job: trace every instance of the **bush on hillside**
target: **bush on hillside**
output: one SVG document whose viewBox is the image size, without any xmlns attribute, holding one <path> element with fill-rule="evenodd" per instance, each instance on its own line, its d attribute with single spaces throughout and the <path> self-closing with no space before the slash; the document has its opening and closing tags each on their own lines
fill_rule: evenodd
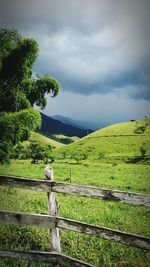
<svg viewBox="0 0 150 267">
<path fill-rule="evenodd" d="M 144 125 L 140 125 L 142 126 L 138 126 L 135 130 L 136 135 L 137 134 L 141 134 L 145 132 L 146 128 L 146 126 Z"/>
<path fill-rule="evenodd" d="M 102 160 L 100 159 L 105 159 L 106 158 L 105 153 L 101 151 L 99 154 L 99 155 L 98 159 Z"/>
<path fill-rule="evenodd" d="M 13 151 L 11 157 L 14 159 L 32 159 L 32 163 L 38 163 L 39 160 L 43 160 L 45 162 L 43 163 L 48 163 L 50 161 L 51 163 L 54 162 L 54 157 L 52 154 L 52 147 L 49 145 L 39 144 L 41 143 L 35 142 L 31 142 L 28 146 L 24 146 L 20 143 L 13 148 Z"/>
</svg>

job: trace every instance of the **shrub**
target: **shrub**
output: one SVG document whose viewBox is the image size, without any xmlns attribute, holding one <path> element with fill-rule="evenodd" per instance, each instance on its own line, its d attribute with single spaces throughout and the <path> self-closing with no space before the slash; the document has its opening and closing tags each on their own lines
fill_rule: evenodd
<svg viewBox="0 0 150 267">
<path fill-rule="evenodd" d="M 135 133 L 140 134 L 144 133 L 146 129 L 146 126 L 144 125 L 140 125 L 142 126 L 138 126 L 135 130 Z"/>
<path fill-rule="evenodd" d="M 99 155 L 99 159 L 105 159 L 106 157 L 104 152 L 100 152 Z"/>
</svg>

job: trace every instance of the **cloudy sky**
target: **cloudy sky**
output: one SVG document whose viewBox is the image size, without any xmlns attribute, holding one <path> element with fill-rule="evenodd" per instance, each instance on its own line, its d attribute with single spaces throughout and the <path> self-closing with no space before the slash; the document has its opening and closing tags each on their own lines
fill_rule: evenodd
<svg viewBox="0 0 150 267">
<path fill-rule="evenodd" d="M 21 32 L 24 36 L 36 38 L 40 45 L 40 55 L 34 67 L 34 72 L 41 74 L 47 74 L 53 76 L 59 81 L 61 88 L 59 95 L 53 99 L 48 96 L 48 105 L 44 112 L 45 114 L 50 115 L 59 114 L 76 119 L 94 121 L 100 123 L 112 123 L 134 119 L 138 119 L 150 114 L 150 13 L 150 0 L 33 0 L 0 0 L 0 27 L 15 28 Z"/>
</svg>

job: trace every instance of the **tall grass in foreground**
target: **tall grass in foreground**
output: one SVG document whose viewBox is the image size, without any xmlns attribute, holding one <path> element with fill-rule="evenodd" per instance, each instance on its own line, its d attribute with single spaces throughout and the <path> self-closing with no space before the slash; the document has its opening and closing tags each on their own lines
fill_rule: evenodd
<svg viewBox="0 0 150 267">
<path fill-rule="evenodd" d="M 150 212 L 148 208 L 142 207 L 136 207 L 125 204 L 96 200 L 81 197 L 58 194 L 56 195 L 61 204 L 59 215 L 64 217 L 78 220 L 89 223 L 97 224 L 103 226 L 146 236 L 150 236 Z M 70 165 L 72 170 L 71 175 L 71 181 L 74 183 L 85 184 L 89 184 L 100 187 L 119 189 L 128 191 L 144 193 L 149 193 L 148 182 L 150 166 L 139 164 L 131 164 L 119 163 L 114 165 L 105 163 L 101 164 L 96 163 L 92 163 L 88 166 L 73 164 L 57 164 L 53 164 L 55 175 L 55 180 L 62 181 L 68 181 L 70 178 Z M 150 254 L 148 252 L 135 248 L 98 238 L 76 233 L 69 231 L 61 231 L 61 238 L 62 252 L 66 254 L 99 266 L 109 267 L 113 266 L 126 267 L 132 266 L 149 267 Z M 49 250 L 49 241 L 48 230 L 40 228 L 23 226 L 6 225 L 0 224 L 1 231 L 0 246 L 3 248 L 11 248 L 27 250 Z M 38 213 L 47 213 L 47 197 L 46 193 L 40 193 L 35 191 L 18 189 L 10 187 L 1 187 L 0 200 L 0 209 Z M 42 163 L 36 165 L 30 164 L 30 161 L 12 161 L 11 165 L 7 167 L 0 167 L 0 172 L 4 174 L 35 178 L 44 178 L 43 172 L 44 164 Z M 19 267 L 36 266 L 50 266 L 45 263 L 39 263 L 16 260 L 5 259 L 0 262 L 0 266 L 15 266 Z"/>
</svg>

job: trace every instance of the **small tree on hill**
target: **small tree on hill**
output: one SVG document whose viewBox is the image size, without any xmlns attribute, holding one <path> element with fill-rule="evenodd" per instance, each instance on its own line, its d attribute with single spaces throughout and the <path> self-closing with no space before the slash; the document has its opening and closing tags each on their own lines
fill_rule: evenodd
<svg viewBox="0 0 150 267">
<path fill-rule="evenodd" d="M 139 126 L 135 129 L 135 133 L 140 134 L 144 133 L 146 129 L 146 125 L 143 125 Z"/>
<path fill-rule="evenodd" d="M 34 142 L 33 142 L 29 145 L 30 151 L 30 158 L 32 159 L 32 163 L 36 164 L 39 160 L 43 160 L 46 163 L 48 163 L 48 160 L 49 158 L 52 163 L 54 161 L 54 157 L 53 159 L 51 152 L 51 147 L 49 146 Z"/>
</svg>

